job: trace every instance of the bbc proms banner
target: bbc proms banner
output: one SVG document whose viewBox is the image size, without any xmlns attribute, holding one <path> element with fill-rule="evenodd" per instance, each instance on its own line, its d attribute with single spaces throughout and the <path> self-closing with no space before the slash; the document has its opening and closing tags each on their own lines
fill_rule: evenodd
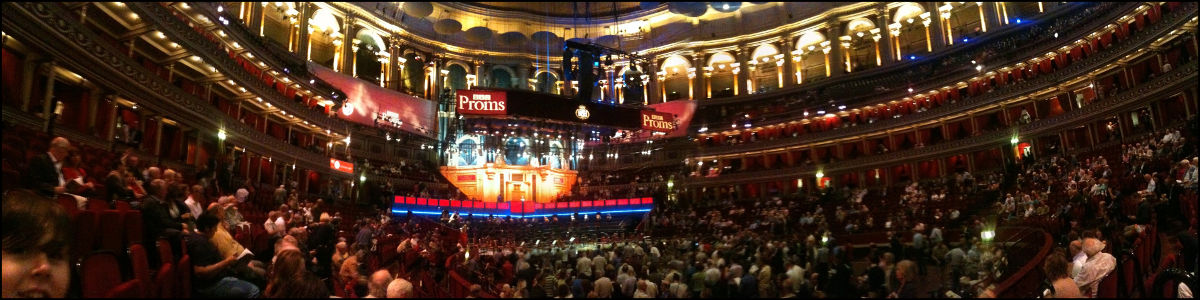
<svg viewBox="0 0 1200 300">
<path fill-rule="evenodd" d="M 666 138 L 685 136 L 688 128 L 693 117 L 697 102 L 689 100 L 677 100 L 668 102 L 649 105 L 646 107 L 662 114 L 672 116 L 674 120 L 675 128 L 666 134 Z M 644 127 L 649 124 L 643 124 Z"/>
<path fill-rule="evenodd" d="M 339 118 L 369 126 L 374 126 L 376 117 L 381 114 L 387 116 L 394 116 L 404 123 L 401 130 L 433 138 L 437 128 L 434 118 L 436 110 L 435 102 L 384 88 L 366 81 L 342 74 L 309 61 L 308 66 L 312 74 L 344 92 L 347 96 L 346 105 L 336 111 Z"/>
<path fill-rule="evenodd" d="M 457 96 L 456 109 L 457 113 L 467 115 L 507 115 L 507 93 L 503 91 L 477 90 L 466 90 L 460 89 L 456 91 Z"/>
</svg>

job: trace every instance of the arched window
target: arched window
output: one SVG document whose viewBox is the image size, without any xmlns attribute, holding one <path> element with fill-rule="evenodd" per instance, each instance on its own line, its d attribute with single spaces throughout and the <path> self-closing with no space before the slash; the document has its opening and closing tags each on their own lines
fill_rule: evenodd
<svg viewBox="0 0 1200 300">
<path fill-rule="evenodd" d="M 754 62 L 750 64 L 755 66 L 751 72 L 751 78 L 754 83 L 753 88 L 756 91 L 761 92 L 773 90 L 779 88 L 781 79 L 779 78 L 780 64 L 776 63 L 782 59 L 779 50 L 773 45 L 767 43 L 756 48 L 751 57 Z"/>
<path fill-rule="evenodd" d="M 709 79 L 709 89 L 711 94 L 711 98 L 718 98 L 734 96 L 736 87 L 735 85 L 736 77 L 732 71 L 736 62 L 735 58 L 727 52 L 719 52 L 711 56 L 708 62 L 706 72 L 710 72 Z"/>
<path fill-rule="evenodd" d="M 330 68 L 334 68 L 337 51 L 342 42 L 342 33 L 339 31 L 341 26 L 336 17 L 328 9 L 318 9 L 308 23 L 314 30 L 309 36 L 310 40 L 309 59 L 316 63 Z M 281 44 L 286 46 L 286 41 Z"/>
<path fill-rule="evenodd" d="M 450 64 L 447 68 L 448 72 L 446 80 L 448 81 L 446 87 L 452 90 L 465 89 L 467 88 L 467 82 L 466 78 L 467 72 L 461 65 L 457 64 Z"/>
<path fill-rule="evenodd" d="M 905 3 L 896 10 L 892 21 L 901 25 L 900 29 L 899 42 L 902 57 L 907 58 L 913 54 L 917 54 L 929 52 L 929 45 L 926 38 L 926 25 L 923 24 L 924 17 L 929 17 L 929 15 L 918 3 Z"/>
<path fill-rule="evenodd" d="M 538 92 L 548 93 L 555 94 L 560 94 L 559 90 L 557 86 L 558 77 L 553 72 L 543 71 L 536 76 L 535 89 Z"/>
<path fill-rule="evenodd" d="M 404 55 L 406 61 L 404 64 L 404 84 L 409 93 L 418 95 L 423 94 L 424 90 L 426 77 L 424 71 L 424 63 L 420 56 L 414 53 L 408 53 Z"/>
<path fill-rule="evenodd" d="M 800 74 L 797 82 L 801 83 L 812 80 L 826 77 L 825 57 L 826 55 L 822 43 L 827 43 L 826 37 L 818 31 L 810 31 L 800 37 L 796 44 L 801 53 L 800 64 L 797 68 Z"/>
<path fill-rule="evenodd" d="M 505 88 L 516 88 L 513 83 L 513 76 L 507 69 L 495 67 L 493 67 L 490 76 L 492 87 Z"/>
<path fill-rule="evenodd" d="M 847 25 L 847 35 L 851 37 L 849 54 L 851 63 L 851 70 L 856 71 L 864 70 L 870 67 L 878 66 L 875 53 L 875 41 L 873 38 L 879 31 L 870 19 L 862 18 L 851 20 Z M 872 32 L 873 28 L 876 31 Z"/>
<path fill-rule="evenodd" d="M 691 66 L 686 59 L 680 56 L 673 56 L 666 59 L 660 72 L 666 72 L 659 74 L 664 74 L 665 78 L 663 86 L 665 96 L 664 100 L 669 101 L 681 99 L 686 99 L 690 97 L 689 88 L 688 73 Z"/>
<path fill-rule="evenodd" d="M 378 34 L 373 30 L 365 29 L 358 32 L 357 37 L 359 41 L 358 48 L 355 54 L 354 67 L 354 73 L 357 77 L 370 82 L 379 83 L 382 71 L 381 53 L 386 49 L 386 44 Z"/>
</svg>

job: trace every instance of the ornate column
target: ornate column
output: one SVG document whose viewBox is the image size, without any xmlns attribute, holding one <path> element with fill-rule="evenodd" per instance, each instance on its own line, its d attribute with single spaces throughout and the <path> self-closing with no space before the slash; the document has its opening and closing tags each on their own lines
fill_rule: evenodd
<svg viewBox="0 0 1200 300">
<path fill-rule="evenodd" d="M 748 83 L 750 73 L 748 69 L 750 65 L 749 62 L 752 49 L 745 45 L 740 45 L 734 54 L 737 66 L 734 66 L 733 72 L 735 76 L 735 87 L 737 90 L 738 95 L 745 95 L 750 93 L 751 89 Z"/>
<path fill-rule="evenodd" d="M 341 33 L 342 33 L 341 57 L 339 59 L 340 72 L 344 74 L 353 76 L 353 65 L 354 54 L 353 50 L 357 45 L 353 42 L 355 38 L 354 25 L 356 22 L 356 16 L 351 12 L 346 12 L 345 19 Z"/>
<path fill-rule="evenodd" d="M 308 58 L 311 46 L 311 32 L 316 29 L 310 28 L 309 20 L 313 11 L 309 2 L 300 2 L 301 4 L 298 23 L 298 42 L 296 54 L 300 57 Z"/>
<path fill-rule="evenodd" d="M 705 89 L 703 70 L 705 55 L 704 53 L 695 53 L 692 58 L 693 62 L 692 67 L 688 69 L 690 100 L 698 100 L 701 98 L 707 99 L 707 89 Z"/>
<path fill-rule="evenodd" d="M 28 111 L 32 95 L 32 87 L 35 75 L 38 69 L 39 65 L 38 61 L 40 56 L 35 53 L 31 53 L 23 63 L 22 72 L 22 77 L 19 96 L 21 103 L 21 111 Z"/>
<path fill-rule="evenodd" d="M 659 72 L 657 58 L 651 58 L 647 72 L 650 76 L 648 84 L 646 87 L 647 93 L 645 93 L 647 99 L 647 103 L 659 103 L 663 97 L 661 87 L 662 86 L 661 81 L 663 77 Z"/>
<path fill-rule="evenodd" d="M 846 73 L 845 65 L 846 55 L 842 42 L 839 40 L 842 36 L 841 24 L 835 19 L 828 20 L 826 26 L 828 30 L 827 39 L 830 42 L 834 45 L 829 45 L 831 52 L 827 57 L 826 65 L 828 70 L 827 75 L 831 76 Z M 832 67 L 832 64 L 836 64 L 840 67 Z"/>
<path fill-rule="evenodd" d="M 947 45 L 946 36 L 946 26 L 938 11 L 937 2 L 927 2 L 922 4 L 926 9 L 926 13 L 922 15 L 922 20 L 927 30 L 927 34 L 929 34 L 932 49 L 942 49 Z"/>
<path fill-rule="evenodd" d="M 54 70 L 56 66 L 56 61 L 51 60 L 41 64 L 39 72 L 46 77 L 46 82 L 43 91 L 42 108 L 42 115 L 44 119 L 41 126 L 44 131 L 49 132 L 53 123 L 51 117 L 54 112 L 53 98 L 55 96 L 53 92 L 56 79 L 56 74 Z"/>
<path fill-rule="evenodd" d="M 995 3 L 991 2 L 975 2 L 980 8 L 980 13 L 982 29 L 985 32 L 993 28 L 997 28 L 1001 25 L 997 16 L 997 12 L 996 10 Z"/>
<path fill-rule="evenodd" d="M 797 79 L 795 67 L 795 62 L 792 53 L 794 51 L 790 37 L 786 36 L 780 38 L 779 45 L 780 52 L 784 54 L 783 65 L 780 71 L 783 79 L 784 79 L 780 88 L 789 87 L 794 85 L 797 83 Z"/>
<path fill-rule="evenodd" d="M 876 18 L 877 26 L 881 31 L 880 34 L 884 44 L 880 46 L 878 38 L 876 41 L 876 45 L 877 53 L 880 57 L 882 61 L 891 62 L 897 60 L 895 54 L 896 43 L 889 29 L 888 11 L 885 3 L 880 3 L 876 9 L 877 19 Z M 885 51 L 878 51 L 882 48 L 887 50 Z"/>
<path fill-rule="evenodd" d="M 530 66 L 527 64 L 517 64 L 516 68 L 518 79 L 518 86 L 523 90 L 530 90 L 529 75 L 529 70 Z"/>
</svg>

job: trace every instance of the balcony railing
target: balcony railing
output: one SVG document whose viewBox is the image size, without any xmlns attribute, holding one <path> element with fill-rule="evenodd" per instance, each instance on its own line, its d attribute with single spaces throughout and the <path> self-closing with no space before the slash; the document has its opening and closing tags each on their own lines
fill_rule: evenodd
<svg viewBox="0 0 1200 300">
<path fill-rule="evenodd" d="M 899 118 L 884 119 L 870 124 L 862 124 L 857 126 L 814 133 L 802 134 L 795 138 L 781 138 L 774 140 L 727 146 L 705 147 L 698 151 L 700 155 L 719 155 L 760 151 L 793 145 L 797 146 L 822 141 L 841 139 L 881 132 L 891 128 L 899 128 L 944 118 L 959 114 L 1035 92 L 1076 77 L 1083 76 L 1130 53 L 1147 45 L 1172 30 L 1177 28 L 1195 14 L 1196 6 L 1187 6 L 1184 10 L 1164 16 L 1162 20 L 1136 33 L 1127 40 L 1096 54 L 1075 62 L 1063 69 L 1028 80 L 1003 86 L 990 93 L 961 100 L 957 104 L 940 106 L 921 113 L 910 114 Z"/>
</svg>

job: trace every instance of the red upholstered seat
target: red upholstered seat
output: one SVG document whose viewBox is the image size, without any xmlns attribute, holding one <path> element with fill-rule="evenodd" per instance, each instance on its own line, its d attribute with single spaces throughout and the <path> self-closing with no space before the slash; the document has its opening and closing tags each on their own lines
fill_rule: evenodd
<svg viewBox="0 0 1200 300">
<path fill-rule="evenodd" d="M 122 213 L 124 221 L 124 237 L 126 245 L 137 244 L 143 244 L 143 238 L 144 232 L 142 215 L 140 211 L 136 210 L 129 210 Z"/>
<path fill-rule="evenodd" d="M 124 246 L 123 240 L 124 238 L 124 222 L 122 213 L 116 210 L 104 210 L 99 213 L 99 226 L 100 230 L 99 239 L 99 249 L 123 252 Z"/>
<path fill-rule="evenodd" d="M 191 298 L 191 281 L 193 269 L 190 261 L 190 257 L 186 253 L 180 258 L 176 274 L 177 283 L 175 291 L 176 298 Z"/>
<path fill-rule="evenodd" d="M 131 205 L 127 202 L 123 201 L 114 201 L 115 209 L 119 211 L 127 211 L 132 210 L 132 209 Z"/>
<path fill-rule="evenodd" d="M 176 263 L 173 253 L 172 249 L 168 240 L 159 238 L 156 242 L 156 247 L 159 254 L 160 260 L 162 265 L 168 264 L 172 264 Z"/>
<path fill-rule="evenodd" d="M 86 211 L 80 211 L 77 215 L 73 217 L 74 229 L 74 239 L 72 249 L 73 257 L 81 258 L 95 249 L 99 237 L 98 222 L 98 215 L 93 211 L 88 210 Z"/>
<path fill-rule="evenodd" d="M 136 279 L 126 282 L 122 282 L 121 271 L 116 254 L 109 252 L 99 252 L 88 255 L 79 265 L 81 294 L 85 298 L 99 298 L 128 297 L 139 298 L 143 295 L 141 284 Z"/>
<path fill-rule="evenodd" d="M 103 298 L 144 298 L 144 294 L 142 292 L 143 288 L 141 282 L 137 278 L 123 283 L 111 289 L 104 294 Z"/>
<path fill-rule="evenodd" d="M 109 205 L 107 201 L 100 199 L 90 199 L 87 203 L 87 209 L 94 211 L 101 211 L 109 209 Z"/>
<path fill-rule="evenodd" d="M 155 297 L 168 298 L 176 296 L 175 291 L 174 291 L 178 277 L 175 273 L 176 271 L 174 264 L 166 263 L 161 266 L 156 274 L 155 274 L 153 283 L 156 288 L 152 292 L 151 296 Z"/>
<path fill-rule="evenodd" d="M 154 296 L 156 295 L 153 290 L 149 264 L 147 254 L 145 248 L 139 244 L 134 244 L 129 247 L 128 252 L 134 277 L 134 279 L 138 280 L 142 283 L 142 294 L 148 296 Z"/>
<path fill-rule="evenodd" d="M 1111 273 L 1103 279 L 1102 279 L 1099 285 L 1097 292 L 1097 298 L 1116 298 L 1118 295 L 1118 279 L 1116 275 Z"/>
</svg>

